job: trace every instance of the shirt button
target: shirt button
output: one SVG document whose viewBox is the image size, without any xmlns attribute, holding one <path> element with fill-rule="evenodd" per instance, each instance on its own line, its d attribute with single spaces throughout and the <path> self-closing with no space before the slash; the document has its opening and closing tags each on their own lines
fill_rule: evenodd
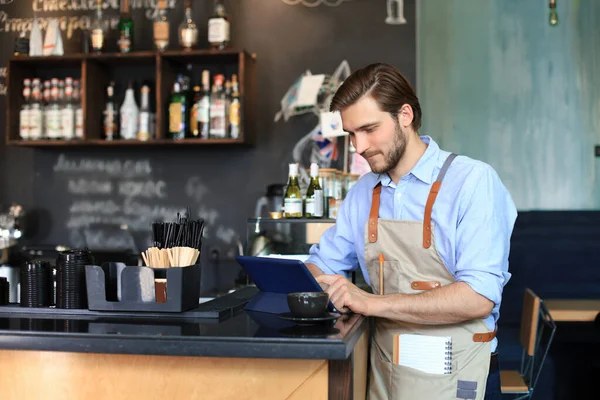
<svg viewBox="0 0 600 400">
<path fill-rule="evenodd" d="M 396 196 L 398 199 L 402 197 L 402 194 L 401 193 L 397 193 Z"/>
</svg>

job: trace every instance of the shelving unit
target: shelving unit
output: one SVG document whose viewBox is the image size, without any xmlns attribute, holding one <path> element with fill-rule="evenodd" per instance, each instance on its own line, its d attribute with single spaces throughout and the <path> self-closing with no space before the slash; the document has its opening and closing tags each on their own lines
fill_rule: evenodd
<svg viewBox="0 0 600 400">
<path fill-rule="evenodd" d="M 6 142 L 10 146 L 33 147 L 132 146 L 241 145 L 253 145 L 255 140 L 256 84 L 255 71 L 256 57 L 243 50 L 193 50 L 191 51 L 139 52 L 129 53 L 75 54 L 43 57 L 13 56 L 8 65 L 8 92 Z M 241 100 L 242 131 L 238 139 L 195 139 L 173 140 L 168 138 L 168 103 L 173 83 L 178 73 L 190 74 L 192 85 L 200 82 L 201 71 L 207 68 L 213 77 L 215 73 L 223 73 L 228 77 L 235 73 L 238 77 Z M 84 124 L 84 140 L 52 140 L 22 141 L 19 136 L 19 111 L 23 103 L 23 79 L 37 77 L 43 79 L 54 77 L 63 78 L 68 76 L 81 80 L 82 91 L 81 96 Z M 128 81 L 143 82 L 151 86 L 151 107 L 156 111 L 156 138 L 150 141 L 124 140 L 106 141 L 102 139 L 104 103 L 106 99 L 106 88 L 111 80 L 123 89 Z M 116 103 L 120 105 L 119 96 Z"/>
</svg>

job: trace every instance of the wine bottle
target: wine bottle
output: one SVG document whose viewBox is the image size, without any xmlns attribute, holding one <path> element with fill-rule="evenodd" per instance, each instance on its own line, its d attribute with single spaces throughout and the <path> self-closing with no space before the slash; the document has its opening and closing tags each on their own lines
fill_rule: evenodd
<svg viewBox="0 0 600 400">
<path fill-rule="evenodd" d="M 306 197 L 306 207 L 305 214 L 307 218 L 323 218 L 323 191 L 320 185 L 318 177 L 319 175 L 319 167 L 317 163 L 311 163 L 310 169 L 310 173 L 311 181 L 307 190 Z"/>
<path fill-rule="evenodd" d="M 120 33 L 120 37 L 118 43 L 119 51 L 122 53 L 128 53 L 132 52 L 133 48 L 134 24 L 130 11 L 129 0 L 121 0 L 121 9 L 120 18 L 119 22 L 118 27 Z"/>
<path fill-rule="evenodd" d="M 288 184 L 284 198 L 284 218 L 302 218 L 302 197 L 298 179 L 298 164 L 294 163 L 289 164 L 289 175 Z"/>
</svg>

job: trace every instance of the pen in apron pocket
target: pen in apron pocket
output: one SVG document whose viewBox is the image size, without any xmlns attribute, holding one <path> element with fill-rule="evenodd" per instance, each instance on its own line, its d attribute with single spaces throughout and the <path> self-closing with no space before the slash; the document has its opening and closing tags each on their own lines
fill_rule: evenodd
<svg viewBox="0 0 600 400">
<path fill-rule="evenodd" d="M 382 253 L 380 253 L 379 258 L 379 287 L 380 295 L 384 295 L 384 279 L 383 272 L 384 258 Z"/>
</svg>

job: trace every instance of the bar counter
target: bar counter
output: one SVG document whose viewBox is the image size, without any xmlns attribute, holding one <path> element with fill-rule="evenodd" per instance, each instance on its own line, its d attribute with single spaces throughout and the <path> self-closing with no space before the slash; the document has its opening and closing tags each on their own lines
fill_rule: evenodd
<svg viewBox="0 0 600 400">
<path fill-rule="evenodd" d="M 186 319 L 168 318 L 69 317 L 54 315 L 30 315 L 14 313 L 0 313 L 0 385 L 8 396 L 3 398 L 22 400 L 44 398 L 79 399 L 131 398 L 156 399 L 174 398 L 183 399 L 361 399 L 365 398 L 368 336 L 368 320 L 360 315 L 343 316 L 332 322 L 308 326 L 299 326 L 270 314 L 242 310 L 224 320 L 205 318 Z"/>
</svg>

